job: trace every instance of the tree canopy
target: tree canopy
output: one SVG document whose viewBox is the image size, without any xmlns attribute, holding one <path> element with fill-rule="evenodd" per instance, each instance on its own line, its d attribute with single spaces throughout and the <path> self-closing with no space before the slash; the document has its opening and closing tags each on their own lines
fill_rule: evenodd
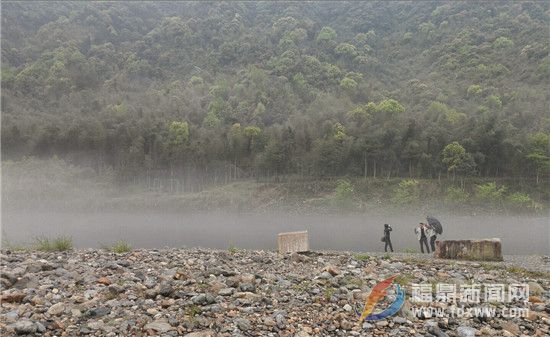
<svg viewBox="0 0 550 337">
<path fill-rule="evenodd" d="M 170 170 L 173 175 L 211 173 L 231 167 L 231 172 L 277 174 L 436 177 L 444 171 L 465 175 L 538 178 L 549 174 L 550 142 L 550 119 L 547 89 L 550 74 L 548 2 L 157 2 L 8 2 L 2 5 L 2 158 L 15 159 L 25 156 L 58 157 L 99 170 L 113 169 L 122 180 L 149 172 Z"/>
</svg>

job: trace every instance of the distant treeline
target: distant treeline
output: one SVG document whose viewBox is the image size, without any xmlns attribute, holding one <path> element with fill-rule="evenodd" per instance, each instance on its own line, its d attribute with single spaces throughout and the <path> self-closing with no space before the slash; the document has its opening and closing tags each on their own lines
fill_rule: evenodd
<svg viewBox="0 0 550 337">
<path fill-rule="evenodd" d="M 224 209 L 229 210 L 271 210 L 282 209 L 290 211 L 366 211 L 371 212 L 392 210 L 398 213 L 404 209 L 449 211 L 462 213 L 495 212 L 511 212 L 547 214 L 550 197 L 549 181 L 534 184 L 533 179 L 495 178 L 470 177 L 459 180 L 447 179 L 432 179 L 340 177 L 311 177 L 295 175 L 282 175 L 252 179 L 244 177 L 226 177 L 228 181 L 214 181 L 199 177 L 179 177 L 163 176 L 135 177 L 122 186 L 116 183 L 118 178 L 114 170 L 105 171 L 100 175 L 90 168 L 73 166 L 58 158 L 47 159 L 25 158 L 21 161 L 2 161 L 2 206 L 4 210 L 28 209 L 87 210 L 171 210 L 175 211 Z"/>
<path fill-rule="evenodd" d="M 548 81 L 550 77 L 549 29 L 550 2 L 279 2 L 143 2 L 6 2 L 2 9 L 2 123 L 1 146 L 3 159 L 17 159 L 23 156 L 49 157 L 56 155 L 72 163 L 93 167 L 97 172 L 113 171 L 119 182 L 145 181 L 150 187 L 159 179 L 170 179 L 176 190 L 190 176 L 212 182 L 225 182 L 247 177 L 268 177 L 292 174 L 304 177 L 408 177 L 412 178 L 467 177 L 525 177 L 537 183 L 550 172 L 550 120 L 548 106 Z"/>
</svg>

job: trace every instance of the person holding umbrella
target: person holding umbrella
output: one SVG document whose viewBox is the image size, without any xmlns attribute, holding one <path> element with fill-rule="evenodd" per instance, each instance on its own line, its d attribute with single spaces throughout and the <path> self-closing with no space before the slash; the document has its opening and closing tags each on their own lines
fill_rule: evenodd
<svg viewBox="0 0 550 337">
<path fill-rule="evenodd" d="M 429 231 L 428 236 L 430 243 L 431 248 L 434 253 L 435 251 L 435 242 L 437 238 L 437 234 L 442 234 L 443 230 L 442 226 L 439 220 L 431 216 L 427 216 L 427 220 L 429 227 Z"/>
</svg>

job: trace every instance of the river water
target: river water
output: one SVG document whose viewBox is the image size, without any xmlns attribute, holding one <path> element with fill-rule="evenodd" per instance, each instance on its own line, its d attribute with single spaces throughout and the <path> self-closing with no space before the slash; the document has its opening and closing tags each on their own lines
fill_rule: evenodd
<svg viewBox="0 0 550 337">
<path fill-rule="evenodd" d="M 44 235 L 50 237 L 61 235 L 72 237 L 74 245 L 79 248 L 96 247 L 122 240 L 137 248 L 184 247 L 198 247 L 226 249 L 231 246 L 249 249 L 276 250 L 276 235 L 280 232 L 308 229 L 311 249 L 320 250 L 381 251 L 384 245 L 380 241 L 383 231 L 383 224 L 388 223 L 393 226 L 392 239 L 395 251 L 414 249 L 419 251 L 419 245 L 413 231 L 416 224 L 424 219 L 418 214 L 398 215 L 360 215 L 356 214 L 312 215 L 291 214 L 279 212 L 267 213 L 225 213 L 221 212 L 201 213 L 108 212 L 104 213 L 2 212 L 2 228 L 3 240 L 15 244 L 29 243 L 35 237 Z M 504 254 L 531 254 L 550 255 L 550 219 L 546 217 L 522 217 L 499 215 L 493 216 L 485 215 L 473 216 L 437 215 L 444 227 L 444 233 L 438 239 L 501 238 Z"/>
</svg>

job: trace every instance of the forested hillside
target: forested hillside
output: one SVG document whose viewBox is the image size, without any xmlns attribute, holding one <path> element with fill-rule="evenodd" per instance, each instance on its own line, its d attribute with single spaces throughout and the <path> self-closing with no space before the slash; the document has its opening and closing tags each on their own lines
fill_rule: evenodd
<svg viewBox="0 0 550 337">
<path fill-rule="evenodd" d="M 112 170 L 120 182 L 152 175 L 228 177 L 292 174 L 320 177 L 335 176 L 368 176 L 428 178 L 453 176 L 531 178 L 537 181 L 548 176 L 550 165 L 550 126 L 549 99 L 550 59 L 548 54 L 550 2 L 385 2 L 241 2 L 214 3 L 44 2 L 8 2 L 2 4 L 2 159 L 17 159 L 23 156 L 50 157 L 55 155 L 77 165 L 90 166 L 97 172 Z"/>
</svg>

